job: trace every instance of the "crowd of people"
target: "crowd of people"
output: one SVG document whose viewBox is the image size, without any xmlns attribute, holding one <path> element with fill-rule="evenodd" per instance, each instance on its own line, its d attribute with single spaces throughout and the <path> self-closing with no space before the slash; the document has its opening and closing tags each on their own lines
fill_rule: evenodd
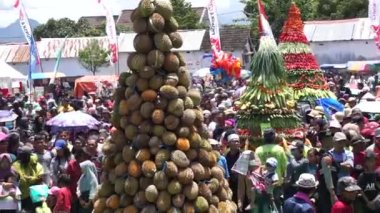
<svg viewBox="0 0 380 213">
<path fill-rule="evenodd" d="M 192 86 L 200 89 L 203 95 L 202 106 L 206 126 L 209 131 L 210 143 L 213 149 L 221 153 L 218 163 L 225 171 L 225 175 L 233 192 L 233 200 L 237 205 L 240 212 L 255 212 L 259 213 L 274 212 L 295 213 L 328 212 L 338 213 L 363 212 L 380 212 L 380 126 L 376 117 L 371 117 L 354 107 L 365 94 L 371 92 L 364 81 L 358 83 L 359 95 L 353 98 L 349 88 L 342 85 L 341 79 L 330 79 L 329 83 L 331 88 L 345 107 L 344 111 L 327 115 L 321 107 L 312 107 L 302 114 L 304 122 L 303 129 L 295 132 L 289 139 L 271 129 L 263 131 L 264 144 L 252 150 L 247 150 L 248 138 L 240 132 L 237 126 L 238 115 L 233 104 L 243 93 L 246 87 L 245 80 L 233 81 L 229 86 L 217 87 L 211 83 L 207 88 L 202 80 L 194 81 Z M 30 101 L 27 96 L 17 94 L 13 97 L 3 97 L 0 92 L 0 110 L 11 110 L 18 116 L 14 123 L 3 123 L 0 134 L 0 212 L 57 212 L 61 213 L 76 212 L 92 212 L 93 202 L 98 186 L 106 176 L 102 171 L 102 145 L 110 136 L 112 129 L 110 122 L 113 105 L 112 98 L 107 96 L 99 97 L 94 94 L 85 94 L 80 100 L 67 96 L 58 98 L 50 94 L 40 97 L 35 101 Z M 88 113 L 101 122 L 99 129 L 85 132 L 72 132 L 63 130 L 52 135 L 50 127 L 45 125 L 48 120 L 58 114 L 78 110 Z M 48 197 L 36 202 L 30 188 L 42 185 L 48 186 Z"/>
<path fill-rule="evenodd" d="M 98 186 L 102 179 L 102 155 L 101 148 L 104 141 L 109 137 L 112 102 L 109 98 L 98 98 L 95 94 L 87 95 L 80 99 L 76 99 L 72 97 L 62 97 L 57 101 L 52 94 L 40 97 L 35 101 L 30 101 L 27 96 L 17 94 L 12 97 L 3 97 L 0 92 L 0 109 L 11 111 L 19 116 L 15 121 L 2 123 L 0 135 L 0 213 L 17 212 L 57 212 L 61 213 L 78 212 L 92 212 L 93 200 L 96 194 Z M 91 115 L 101 122 L 99 129 L 82 132 L 75 132 L 63 130 L 52 134 L 50 127 L 45 125 L 48 120 L 60 113 L 65 113 L 75 110 L 80 110 Z M 33 186 L 38 189 L 35 196 L 42 198 L 36 201 L 32 192 Z M 46 190 L 47 196 L 43 196 L 41 185 L 47 186 Z"/>
<path fill-rule="evenodd" d="M 302 128 L 289 137 L 277 133 L 272 129 L 268 129 L 263 132 L 264 143 L 253 151 L 244 149 L 249 142 L 247 138 L 236 126 L 238 118 L 237 113 L 234 109 L 233 104 L 245 90 L 246 84 L 241 81 L 236 81 L 230 89 L 218 88 L 205 92 L 203 105 L 205 120 L 212 138 L 213 147 L 221 152 L 224 156 L 219 162 L 222 166 L 226 161 L 228 179 L 234 194 L 233 199 L 237 204 L 240 212 L 255 212 L 259 213 L 274 212 L 295 213 L 330 212 L 334 213 L 371 212 L 380 212 L 380 128 L 378 116 L 369 115 L 354 107 L 361 101 L 376 101 L 367 95 L 375 90 L 376 82 L 371 81 L 372 77 L 367 81 L 353 77 L 346 83 L 338 76 L 329 80 L 330 89 L 335 93 L 339 102 L 345 107 L 344 111 L 333 111 L 329 114 L 320 106 L 299 110 L 300 116 L 304 122 Z M 355 97 L 351 91 L 352 86 L 360 92 Z"/>
</svg>

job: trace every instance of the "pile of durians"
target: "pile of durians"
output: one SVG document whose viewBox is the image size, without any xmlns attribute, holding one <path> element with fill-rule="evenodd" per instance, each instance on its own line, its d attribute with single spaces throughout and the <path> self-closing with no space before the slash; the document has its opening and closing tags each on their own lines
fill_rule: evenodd
<svg viewBox="0 0 380 213">
<path fill-rule="evenodd" d="M 128 65 L 132 72 L 120 74 L 119 85 L 114 95 L 115 100 L 112 122 L 116 130 L 112 132 L 112 136 L 103 146 L 103 152 L 105 156 L 103 164 L 104 175 L 94 203 L 94 212 L 98 213 L 111 212 L 124 213 L 181 212 L 185 213 L 200 212 L 222 212 L 228 213 L 236 212 L 236 205 L 231 200 L 232 194 L 222 168 L 218 166 L 219 153 L 211 149 L 207 127 L 204 123 L 203 113 L 200 107 L 201 95 L 199 91 L 191 88 L 191 78 L 183 57 L 178 52 L 171 52 L 172 48 L 180 48 L 183 42 L 181 36 L 177 31 L 178 24 L 174 17 L 171 2 L 167 0 L 142 0 L 132 14 L 133 28 L 137 34 L 133 42 L 136 52 L 131 54 L 128 59 Z"/>
</svg>

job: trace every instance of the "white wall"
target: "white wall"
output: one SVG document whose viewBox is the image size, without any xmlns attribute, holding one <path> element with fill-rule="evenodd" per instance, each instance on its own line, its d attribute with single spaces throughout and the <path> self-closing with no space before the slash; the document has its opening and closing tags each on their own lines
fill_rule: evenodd
<svg viewBox="0 0 380 213">
<path fill-rule="evenodd" d="M 77 58 L 62 58 L 60 64 L 59 68 L 59 72 L 63 73 L 68 77 L 83 76 L 88 75 L 92 75 L 92 73 L 84 68 L 79 62 Z M 204 58 L 204 55 L 208 55 L 211 54 L 201 51 L 195 51 L 191 52 L 181 52 L 184 56 L 187 63 L 187 66 L 190 72 L 193 72 L 197 70 L 205 67 L 209 67 L 211 63 L 211 58 L 209 57 Z M 51 59 L 47 60 L 43 59 L 41 60 L 43 71 L 46 72 L 53 72 L 56 61 L 55 59 Z M 128 53 L 119 53 L 119 69 L 120 73 L 128 70 L 127 61 Z M 97 75 L 112 75 L 117 73 L 114 67 L 109 66 L 100 68 L 100 71 L 95 74 Z M 14 68 L 18 70 L 26 76 L 28 72 L 28 63 L 20 63 L 18 64 L 9 64 Z M 234 50 L 233 55 L 242 59 L 243 50 L 235 51 Z M 38 72 L 41 72 L 39 68 Z"/>
<path fill-rule="evenodd" d="M 347 61 L 366 60 L 380 60 L 380 50 L 377 48 L 374 40 L 357 40 L 353 41 L 343 41 L 321 42 L 316 42 L 311 43 L 311 47 L 314 53 L 317 57 L 320 64 L 346 63 Z"/>
</svg>

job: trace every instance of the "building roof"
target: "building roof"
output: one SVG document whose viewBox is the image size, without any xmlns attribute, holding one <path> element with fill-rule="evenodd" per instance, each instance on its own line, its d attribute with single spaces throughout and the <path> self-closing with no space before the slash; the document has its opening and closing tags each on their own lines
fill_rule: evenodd
<svg viewBox="0 0 380 213">
<path fill-rule="evenodd" d="M 222 50 L 231 52 L 235 50 L 239 50 L 244 49 L 250 37 L 250 29 L 248 28 L 236 27 L 230 26 L 226 26 L 220 29 L 221 45 L 222 43 Z M 204 38 L 201 49 L 205 51 L 211 51 L 211 48 L 210 39 L 207 31 L 205 38 Z"/>
<path fill-rule="evenodd" d="M 354 19 L 340 20 L 318 21 L 305 21 L 304 31 L 307 37 L 310 42 L 338 41 L 357 40 L 373 40 L 375 35 L 371 29 L 370 19 L 366 18 L 358 18 Z"/>
<path fill-rule="evenodd" d="M 90 41 L 94 39 L 99 41 L 99 43 L 103 48 L 107 49 L 109 44 L 107 37 L 84 37 L 80 38 L 67 38 L 61 58 L 73 58 L 78 56 L 80 50 L 86 47 Z M 14 44 L 12 45 L 0 45 L 0 61 L 4 61 L 8 63 L 27 63 L 29 60 L 29 48 L 27 44 Z M 183 40 L 183 47 L 176 49 L 173 51 L 199 51 L 205 36 L 207 30 L 193 30 L 189 31 L 179 31 Z M 45 38 L 38 42 L 37 43 L 38 52 L 41 59 L 45 59 L 56 58 L 56 54 L 62 44 L 65 40 L 64 38 Z M 119 52 L 134 52 L 135 50 L 133 46 L 133 40 L 136 34 L 134 33 L 122 33 L 118 38 Z"/>
</svg>

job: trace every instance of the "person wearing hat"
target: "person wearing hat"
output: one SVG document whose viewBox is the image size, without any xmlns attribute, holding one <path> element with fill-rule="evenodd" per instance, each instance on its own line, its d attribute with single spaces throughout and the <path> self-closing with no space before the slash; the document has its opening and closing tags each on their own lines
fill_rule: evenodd
<svg viewBox="0 0 380 213">
<path fill-rule="evenodd" d="M 377 128 L 375 131 L 374 142 L 373 144 L 368 147 L 367 147 L 366 151 L 371 151 L 377 154 L 378 156 L 380 153 L 380 128 Z M 378 158 L 377 161 L 376 167 L 379 168 L 380 166 L 380 158 Z"/>
<path fill-rule="evenodd" d="M 342 132 L 338 132 L 334 134 L 333 140 L 334 144 L 332 149 L 328 152 L 332 157 L 338 168 L 338 178 L 351 175 L 350 174 L 350 170 L 353 168 L 354 164 L 354 157 L 352 152 L 346 149 L 345 148 L 346 144 L 348 140 L 346 135 Z"/>
<path fill-rule="evenodd" d="M 34 211 L 34 205 L 30 197 L 29 191 L 29 187 L 34 185 L 38 185 L 43 182 L 44 174 L 44 170 L 41 164 L 38 163 L 37 155 L 32 155 L 33 145 L 27 144 L 19 148 L 18 153 L 17 160 L 13 163 L 12 168 L 15 172 L 16 171 L 19 177 L 19 186 L 21 193 L 21 199 L 22 209 L 29 211 Z"/>
<path fill-rule="evenodd" d="M 334 204 L 331 209 L 331 213 L 353 213 L 354 211 L 352 204 L 357 198 L 358 195 L 361 190 L 361 189 L 357 184 L 356 180 L 353 177 L 347 176 L 343 177 L 342 177 L 338 180 L 337 187 L 337 191 L 338 199 Z"/>
<path fill-rule="evenodd" d="M 67 145 L 66 141 L 62 139 L 58 139 L 55 143 L 54 148 L 55 151 L 56 149 L 56 155 L 51 161 L 50 168 L 51 174 L 51 178 L 53 182 L 54 185 L 56 185 L 58 180 L 58 176 L 66 171 L 67 166 L 69 161 L 71 158 L 71 153 Z"/>
<path fill-rule="evenodd" d="M 376 207 L 372 204 L 371 203 L 378 197 L 380 189 L 379 184 L 380 176 L 379 172 L 376 172 L 376 162 L 378 158 L 377 154 L 370 150 L 366 152 L 365 153 L 365 154 L 364 172 L 361 173 L 358 178 L 358 186 L 363 189 L 363 193 L 362 195 L 364 199 L 359 201 L 362 201 L 360 207 L 366 211 L 362 211 L 372 213 L 379 212 L 380 209 L 376 209 Z"/>
<path fill-rule="evenodd" d="M 218 141 L 214 139 L 208 139 L 213 150 L 215 151 L 219 154 L 218 165 L 222 168 L 223 168 L 226 180 L 227 179 L 229 179 L 230 175 L 229 176 L 229 171 L 226 158 L 220 153 L 221 149 L 219 141 Z"/>
<path fill-rule="evenodd" d="M 287 199 L 284 204 L 283 213 L 311 213 L 316 212 L 316 210 L 310 198 L 313 193 L 315 192 L 318 185 L 318 182 L 312 174 L 304 173 L 299 176 L 299 177 L 295 184 L 296 184 L 297 188 L 297 193 L 293 196 Z"/>
<path fill-rule="evenodd" d="M 307 171 L 308 160 L 304 157 L 304 145 L 303 141 L 299 140 L 295 140 L 290 144 L 291 157 L 287 166 L 287 169 L 284 184 L 285 182 L 284 189 L 284 199 L 287 199 L 293 196 L 297 191 L 296 182 L 301 174 L 306 173 Z"/>
<path fill-rule="evenodd" d="M 355 178 L 358 178 L 359 174 L 363 173 L 364 167 L 365 152 L 364 152 L 366 145 L 369 141 L 360 135 L 356 135 L 351 138 L 352 151 L 354 156 L 354 166 L 351 173 L 351 176 Z"/>
<path fill-rule="evenodd" d="M 264 130 L 264 144 L 258 147 L 255 151 L 256 154 L 259 158 L 261 162 L 266 162 L 268 158 L 272 157 L 276 158 L 278 162 L 278 166 L 277 167 L 276 172 L 280 180 L 280 182 L 282 182 L 285 175 L 288 159 L 285 151 L 284 148 L 277 144 L 276 143 L 276 134 L 274 130 L 272 129 L 268 129 Z"/>
<path fill-rule="evenodd" d="M 228 149 L 229 149 L 226 155 L 225 155 L 227 162 L 228 168 L 228 172 L 230 175 L 229 184 L 233 193 L 233 201 L 237 203 L 237 199 L 238 181 L 238 173 L 232 172 L 232 169 L 235 164 L 239 158 L 241 154 L 241 149 L 240 138 L 238 134 L 231 134 L 227 136 Z"/>
</svg>

